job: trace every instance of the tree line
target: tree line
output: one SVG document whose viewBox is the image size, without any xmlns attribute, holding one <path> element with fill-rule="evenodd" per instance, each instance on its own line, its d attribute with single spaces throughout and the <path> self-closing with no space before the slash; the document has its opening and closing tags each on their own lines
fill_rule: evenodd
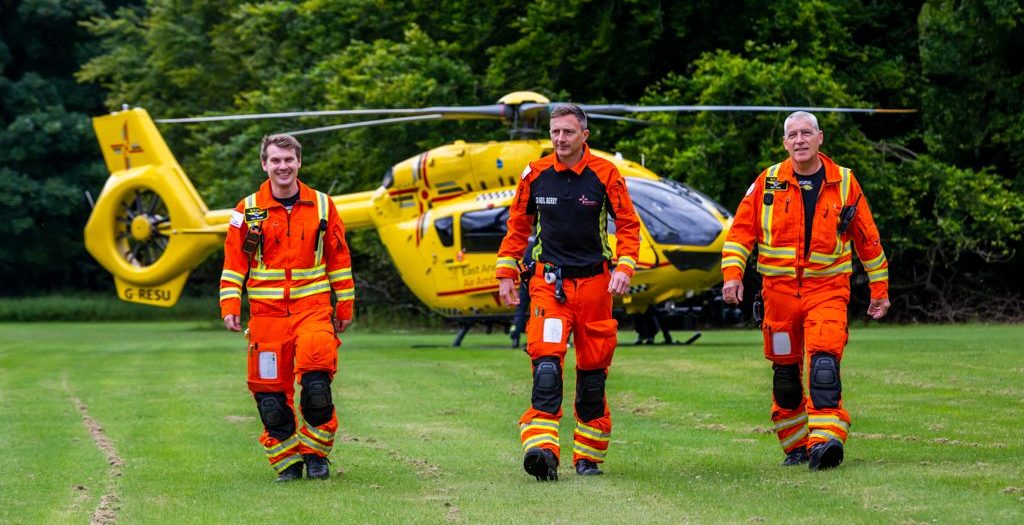
<svg viewBox="0 0 1024 525">
<path fill-rule="evenodd" d="M 655 0 L 399 1 L 349 0 L 336 2 L 218 1 L 0 0 L 0 126 L 6 161 L 0 164 L 0 199 L 10 216 L 0 223 L 0 270 L 17 277 L 6 293 L 27 294 L 69 289 L 109 289 L 109 279 L 82 248 L 81 232 L 89 210 L 84 191 L 98 194 L 106 175 L 88 118 L 130 103 L 160 117 L 321 109 L 489 104 L 510 91 L 535 90 L 554 100 L 599 103 L 900 107 L 918 110 L 909 116 L 818 114 L 826 138 L 823 151 L 855 171 L 864 185 L 888 252 L 895 315 L 904 320 L 1020 320 L 1024 315 L 1021 249 L 1024 226 L 1024 67 L 1024 2 L 991 0 L 956 2 L 946 0 L 833 2 L 822 0 L 660 2 Z M 705 113 L 645 115 L 660 126 L 595 123 L 590 141 L 595 147 L 641 160 L 658 175 L 689 183 L 733 210 L 758 171 L 786 156 L 781 144 L 783 114 Z M 392 163 L 456 139 L 488 140 L 506 137 L 500 126 L 478 122 L 442 122 L 359 129 L 307 137 L 303 179 L 335 193 L 372 189 Z M 230 207 L 264 178 L 255 155 L 260 135 L 281 129 L 279 121 L 161 127 L 173 151 L 211 207 Z M 415 302 L 394 275 L 372 231 L 352 234 L 361 287 L 374 290 L 369 302 Z M 214 290 L 219 260 L 209 260 L 191 286 L 201 294 Z"/>
</svg>

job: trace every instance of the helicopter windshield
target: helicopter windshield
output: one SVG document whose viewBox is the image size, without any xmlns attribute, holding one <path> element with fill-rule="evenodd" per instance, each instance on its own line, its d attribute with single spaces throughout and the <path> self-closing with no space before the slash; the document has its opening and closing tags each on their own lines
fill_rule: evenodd
<svg viewBox="0 0 1024 525">
<path fill-rule="evenodd" d="M 628 190 L 639 215 L 654 239 L 659 244 L 701 246 L 710 245 L 719 235 L 722 229 L 721 222 L 703 206 L 705 202 L 711 203 L 720 209 L 714 202 L 686 185 L 665 179 L 660 179 L 656 181 L 626 177 Z"/>
<path fill-rule="evenodd" d="M 497 252 L 507 231 L 506 223 L 509 215 L 507 206 L 505 207 L 466 212 L 460 218 L 462 249 L 466 252 Z"/>
</svg>

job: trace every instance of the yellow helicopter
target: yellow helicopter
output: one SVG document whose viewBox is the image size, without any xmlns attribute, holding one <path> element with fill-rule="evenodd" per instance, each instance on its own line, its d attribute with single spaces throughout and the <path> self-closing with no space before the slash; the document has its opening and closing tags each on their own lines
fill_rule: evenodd
<svg viewBox="0 0 1024 525">
<path fill-rule="evenodd" d="M 348 230 L 375 227 L 402 279 L 419 300 L 436 312 L 463 325 L 455 346 L 473 322 L 506 321 L 512 312 L 500 304 L 495 277 L 496 252 L 505 233 L 505 221 L 519 175 L 527 163 L 552 152 L 550 141 L 534 138 L 546 123 L 550 101 L 540 94 L 525 91 L 507 94 L 496 105 L 407 109 L 349 110 L 167 119 L 165 123 L 320 115 L 390 115 L 386 118 L 291 132 L 297 134 L 418 120 L 484 118 L 504 121 L 512 129 L 513 140 L 471 143 L 460 140 L 416 155 L 391 167 L 376 190 L 331 197 Z M 177 301 L 189 274 L 209 253 L 221 248 L 232 210 L 209 210 L 165 143 L 154 122 L 143 108 L 126 109 L 93 119 L 94 127 L 110 176 L 98 197 L 84 231 L 86 249 L 114 278 L 118 295 L 124 301 L 171 308 Z M 681 183 L 661 178 L 638 164 L 618 155 L 594 150 L 594 154 L 610 159 L 624 176 L 642 223 L 640 254 L 630 293 L 616 302 L 627 314 L 645 312 L 651 305 L 692 297 L 720 283 L 721 248 L 732 217 L 728 210 L 701 193 Z M 833 108 L 582 105 L 592 119 L 640 121 L 620 115 L 652 111 L 780 111 L 801 109 L 837 111 Z"/>
</svg>

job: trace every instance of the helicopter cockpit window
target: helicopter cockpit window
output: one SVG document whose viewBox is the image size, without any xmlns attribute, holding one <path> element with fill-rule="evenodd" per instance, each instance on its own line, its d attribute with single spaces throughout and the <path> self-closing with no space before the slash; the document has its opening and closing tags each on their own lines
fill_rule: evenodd
<svg viewBox="0 0 1024 525">
<path fill-rule="evenodd" d="M 704 207 L 701 195 L 684 184 L 664 179 L 655 181 L 626 177 L 628 190 L 639 215 L 656 242 L 660 244 L 706 246 L 712 243 L 718 236 L 723 228 L 720 221 Z"/>
<path fill-rule="evenodd" d="M 460 218 L 462 249 L 466 252 L 497 252 L 507 231 L 508 207 L 479 210 L 464 213 Z"/>
<path fill-rule="evenodd" d="M 450 247 L 454 245 L 453 218 L 452 216 L 438 218 L 434 223 L 434 227 L 443 246 Z"/>
</svg>

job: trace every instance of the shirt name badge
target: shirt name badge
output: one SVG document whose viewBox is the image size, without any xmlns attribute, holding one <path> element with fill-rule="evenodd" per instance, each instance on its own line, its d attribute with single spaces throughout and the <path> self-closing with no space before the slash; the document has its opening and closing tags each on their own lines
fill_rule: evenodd
<svg viewBox="0 0 1024 525">
<path fill-rule="evenodd" d="M 267 210 L 257 207 L 247 208 L 244 210 L 246 222 L 260 222 L 266 220 L 268 216 Z"/>
<path fill-rule="evenodd" d="M 765 181 L 765 191 L 785 191 L 788 186 L 788 181 L 779 181 L 777 177 L 767 177 Z"/>
</svg>

